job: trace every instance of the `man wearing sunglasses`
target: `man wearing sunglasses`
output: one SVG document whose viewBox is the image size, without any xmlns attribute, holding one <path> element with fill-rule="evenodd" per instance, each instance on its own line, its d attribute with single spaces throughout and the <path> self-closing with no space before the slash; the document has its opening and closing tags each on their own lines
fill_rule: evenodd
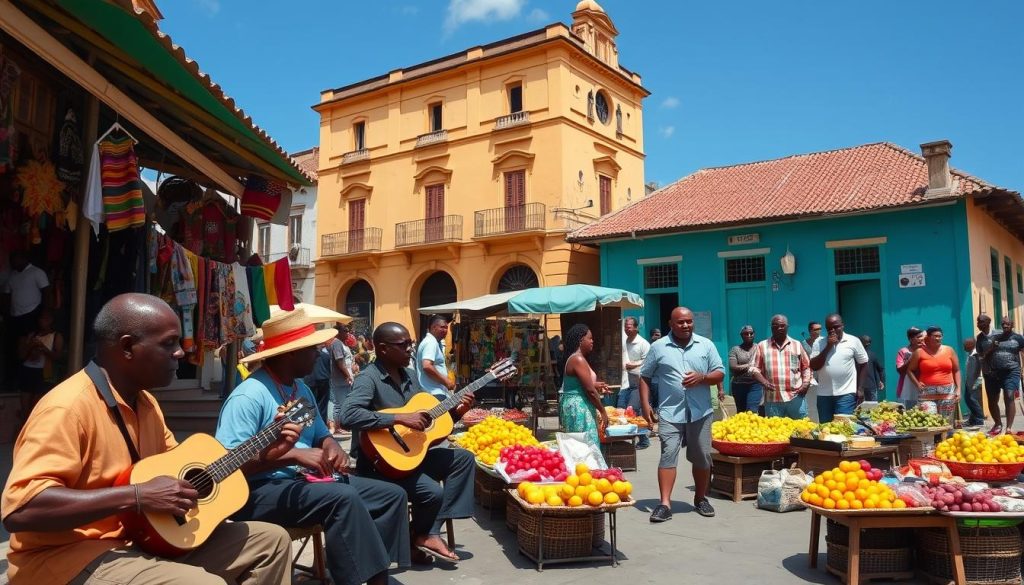
<svg viewBox="0 0 1024 585">
<path fill-rule="evenodd" d="M 389 479 L 378 473 L 368 458 L 359 455 L 360 431 L 401 425 L 414 430 L 423 430 L 433 423 L 425 412 L 396 414 L 379 413 L 383 409 L 403 407 L 416 393 L 425 392 L 418 383 L 414 372 L 409 368 L 413 352 L 413 343 L 407 328 L 397 323 L 385 323 L 374 329 L 373 338 L 377 358 L 356 379 L 352 390 L 342 406 L 342 424 L 353 431 L 352 452 L 360 476 L 391 481 L 405 489 L 412 505 L 412 520 L 413 562 L 429 562 L 428 556 L 445 563 L 457 563 L 460 559 L 440 537 L 440 529 L 447 519 L 470 518 L 474 512 L 473 490 L 475 466 L 473 454 L 458 448 L 436 447 L 429 449 L 419 469 L 407 477 L 396 480 Z M 473 395 L 469 393 L 452 413 L 456 419 L 473 405 Z"/>
</svg>

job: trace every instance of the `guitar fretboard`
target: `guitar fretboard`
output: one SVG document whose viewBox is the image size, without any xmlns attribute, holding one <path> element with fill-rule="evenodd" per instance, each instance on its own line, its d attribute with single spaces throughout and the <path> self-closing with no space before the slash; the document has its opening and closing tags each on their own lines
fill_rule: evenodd
<svg viewBox="0 0 1024 585">
<path fill-rule="evenodd" d="M 282 426 L 290 420 L 286 417 L 277 420 L 209 465 L 207 471 L 216 483 L 221 481 L 239 469 L 247 462 L 251 460 L 259 453 L 275 441 Z"/>
<path fill-rule="evenodd" d="M 466 394 L 474 392 L 497 378 L 492 371 L 488 373 L 470 384 L 440 403 L 427 413 L 432 419 L 436 419 L 459 404 L 462 399 Z"/>
</svg>

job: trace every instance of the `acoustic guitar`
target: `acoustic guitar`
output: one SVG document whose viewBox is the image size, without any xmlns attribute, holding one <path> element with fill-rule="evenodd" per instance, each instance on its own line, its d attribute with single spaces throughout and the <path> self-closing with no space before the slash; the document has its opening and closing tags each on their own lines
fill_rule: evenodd
<svg viewBox="0 0 1024 585">
<path fill-rule="evenodd" d="M 305 427 L 313 423 L 313 408 L 305 400 L 299 400 L 287 407 L 279 419 L 230 451 L 226 449 L 212 436 L 200 433 L 192 435 L 170 451 L 142 459 L 126 470 L 115 481 L 115 486 L 143 483 L 159 476 L 169 476 L 188 481 L 199 493 L 198 504 L 183 517 L 165 513 L 128 511 L 118 514 L 129 538 L 143 550 L 154 555 L 173 558 L 197 548 L 206 541 L 215 528 L 244 505 L 249 497 L 248 485 L 240 468 L 276 440 L 283 425 L 289 421 Z"/>
<path fill-rule="evenodd" d="M 421 392 L 414 395 L 404 407 L 384 409 L 378 412 L 390 414 L 409 414 L 423 412 L 427 413 L 431 422 L 429 427 L 422 431 L 417 431 L 401 425 L 377 429 L 360 431 L 360 441 L 361 457 L 366 457 L 380 474 L 392 479 L 400 479 L 411 474 L 423 461 L 428 449 L 450 435 L 455 425 L 449 411 L 458 405 L 466 394 L 474 392 L 495 380 L 504 380 L 516 375 L 515 355 L 495 363 L 489 369 L 488 373 L 452 395 L 442 402 L 427 392 Z"/>
</svg>

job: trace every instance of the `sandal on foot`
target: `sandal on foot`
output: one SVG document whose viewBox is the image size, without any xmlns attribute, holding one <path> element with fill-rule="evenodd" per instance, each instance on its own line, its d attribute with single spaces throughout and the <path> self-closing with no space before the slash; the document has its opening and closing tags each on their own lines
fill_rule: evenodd
<svg viewBox="0 0 1024 585">
<path fill-rule="evenodd" d="M 416 547 L 416 549 L 429 556 L 439 561 L 451 564 L 457 564 L 461 560 L 457 556 L 453 558 L 446 556 L 439 551 L 434 550 L 422 545 Z"/>
</svg>

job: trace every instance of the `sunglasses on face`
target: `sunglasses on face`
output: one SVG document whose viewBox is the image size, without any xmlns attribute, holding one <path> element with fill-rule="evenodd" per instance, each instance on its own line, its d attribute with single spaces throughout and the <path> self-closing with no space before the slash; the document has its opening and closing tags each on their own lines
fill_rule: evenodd
<svg viewBox="0 0 1024 585">
<path fill-rule="evenodd" d="M 411 349 L 413 342 L 410 340 L 406 340 L 401 342 L 389 342 L 385 341 L 381 343 L 388 345 L 405 350 Z"/>
</svg>

